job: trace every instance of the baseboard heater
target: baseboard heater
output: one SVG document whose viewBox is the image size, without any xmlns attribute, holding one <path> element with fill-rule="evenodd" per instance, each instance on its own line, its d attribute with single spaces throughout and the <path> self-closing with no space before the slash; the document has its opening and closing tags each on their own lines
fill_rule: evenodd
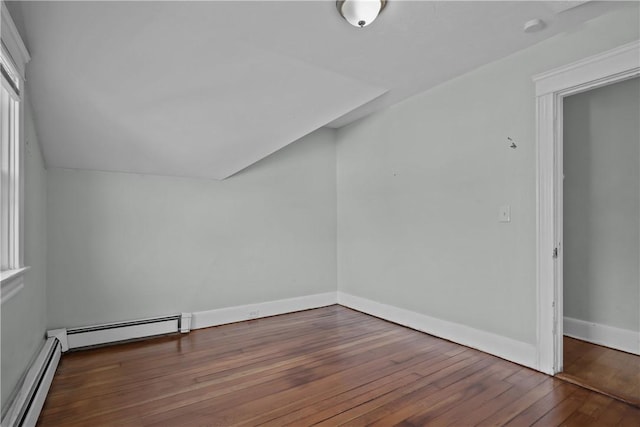
<svg viewBox="0 0 640 427">
<path fill-rule="evenodd" d="M 106 344 L 175 333 L 189 333 L 191 326 L 191 313 L 181 313 L 181 314 L 136 320 L 97 325 L 93 326 L 62 329 L 48 331 L 48 336 L 58 338 L 62 344 L 62 352 L 71 349 L 81 349 Z"/>
<path fill-rule="evenodd" d="M 50 386 L 61 356 L 62 350 L 61 343 L 55 338 L 48 338 L 38 356 L 33 363 L 27 373 L 20 388 L 14 398 L 1 423 L 1 427 L 31 427 L 36 425 L 41 410 L 43 406 Z"/>
<path fill-rule="evenodd" d="M 2 418 L 0 427 L 32 427 L 36 425 L 59 362 L 62 353 L 70 349 L 78 349 L 111 343 L 174 333 L 188 333 L 191 328 L 191 313 L 183 313 L 175 315 L 98 325 L 88 327 L 48 330 L 44 346 L 29 369 L 19 389 L 13 398 L 10 406 Z"/>
</svg>

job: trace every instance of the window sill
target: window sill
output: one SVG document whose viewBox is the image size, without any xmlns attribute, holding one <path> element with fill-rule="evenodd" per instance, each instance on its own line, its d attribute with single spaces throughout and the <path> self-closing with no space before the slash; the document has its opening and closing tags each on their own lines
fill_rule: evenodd
<svg viewBox="0 0 640 427">
<path fill-rule="evenodd" d="M 24 275 L 31 267 L 23 267 L 17 269 L 2 271 L 0 274 L 0 294 L 1 304 L 3 304 L 10 299 L 19 293 L 24 286 Z"/>
</svg>

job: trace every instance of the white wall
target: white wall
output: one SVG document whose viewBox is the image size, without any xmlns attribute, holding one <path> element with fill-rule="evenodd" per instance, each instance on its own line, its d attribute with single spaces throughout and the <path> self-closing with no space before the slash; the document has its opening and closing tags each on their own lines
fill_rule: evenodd
<svg viewBox="0 0 640 427">
<path fill-rule="evenodd" d="M 536 303 L 535 108 L 533 75 L 609 49 L 639 38 L 638 4 L 631 8 L 609 14 L 586 23 L 577 31 L 557 36 L 434 88 L 382 112 L 338 130 L 338 286 L 340 291 L 532 344 L 536 342 Z M 511 204 L 512 219 L 511 223 L 498 223 L 498 207 Z M 506 137 L 511 137 L 519 147 L 515 150 L 510 148 Z"/>
<path fill-rule="evenodd" d="M 27 260 L 35 268 L 27 275 L 27 288 L 2 313 L 2 391 L 10 390 L 41 342 L 45 321 L 49 327 L 72 327 L 186 311 L 199 311 L 332 291 L 342 291 L 528 343 L 535 343 L 535 117 L 532 75 L 639 38 L 637 6 L 588 22 L 577 32 L 561 35 L 451 81 L 336 132 L 319 130 L 224 182 L 181 178 L 59 169 L 48 171 L 46 192 L 42 160 L 34 147 L 28 163 Z M 497 223 L 499 205 L 512 205 L 512 223 Z M 46 318 L 44 312 L 45 251 L 47 259 Z M 508 149 L 507 136 L 517 141 L 517 150 Z M 19 335 L 10 323 L 22 324 Z"/>
<path fill-rule="evenodd" d="M 25 167 L 25 233 L 24 248 L 25 264 L 32 268 L 24 275 L 24 287 L 20 293 L 1 306 L 1 380 L 2 409 L 6 406 L 15 388 L 44 342 L 46 327 L 46 174 L 39 144 L 35 131 L 29 103 L 25 103 L 25 138 L 26 142 Z"/>
<path fill-rule="evenodd" d="M 564 104 L 564 314 L 571 318 L 634 331 L 640 330 L 640 78 L 630 80 L 565 98 Z"/>
<path fill-rule="evenodd" d="M 48 174 L 48 223 L 49 237 L 48 314 L 50 327 L 71 327 L 183 312 L 198 311 L 335 291 L 336 287 L 336 220 L 335 143 L 333 130 L 319 130 L 225 181 L 218 181 L 104 172 L 51 169 Z"/>
</svg>

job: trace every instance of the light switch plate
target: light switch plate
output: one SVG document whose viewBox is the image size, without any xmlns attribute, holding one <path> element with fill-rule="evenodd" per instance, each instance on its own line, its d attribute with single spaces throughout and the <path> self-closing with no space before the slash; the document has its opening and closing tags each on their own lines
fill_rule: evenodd
<svg viewBox="0 0 640 427">
<path fill-rule="evenodd" d="M 499 208 L 499 222 L 506 223 L 510 222 L 511 220 L 511 214 L 510 205 L 504 205 Z"/>
</svg>

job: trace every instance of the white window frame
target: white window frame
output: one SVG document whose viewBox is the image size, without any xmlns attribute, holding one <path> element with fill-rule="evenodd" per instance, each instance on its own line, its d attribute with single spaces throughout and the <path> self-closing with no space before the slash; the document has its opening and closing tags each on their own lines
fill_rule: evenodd
<svg viewBox="0 0 640 427">
<path fill-rule="evenodd" d="M 8 168 L 8 178 L 3 178 L 1 185 L 3 192 L 0 202 L 0 214 L 7 220 L 9 225 L 8 229 L 2 231 L 0 250 L 9 252 L 2 254 L 3 264 L 0 269 L 0 299 L 2 304 L 18 294 L 24 286 L 24 275 L 29 268 L 24 262 L 24 105 L 23 98 L 25 75 L 25 67 L 30 57 L 9 14 L 5 4 L 1 1 L 1 8 L 0 47 L 3 66 L 10 76 L 9 80 L 3 74 L 0 78 L 3 89 L 6 89 L 12 99 L 18 103 L 14 112 L 15 120 L 12 127 L 12 135 L 9 148 L 2 153 L 1 160 Z M 4 122 L 2 132 L 6 130 Z"/>
</svg>

